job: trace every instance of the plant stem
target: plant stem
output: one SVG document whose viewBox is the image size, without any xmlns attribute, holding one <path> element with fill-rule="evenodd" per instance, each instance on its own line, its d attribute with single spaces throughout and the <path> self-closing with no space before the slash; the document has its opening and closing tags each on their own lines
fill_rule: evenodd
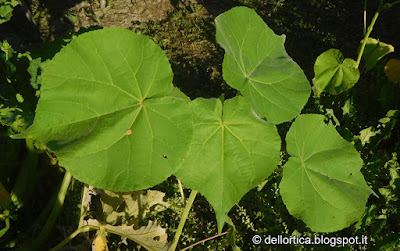
<svg viewBox="0 0 400 251">
<path fill-rule="evenodd" d="M 367 9 L 367 0 L 365 0 L 364 5 L 364 20 L 363 33 L 364 37 L 366 34 L 366 25 Z"/>
<path fill-rule="evenodd" d="M 381 11 L 382 4 L 382 0 L 372 20 L 364 37 L 362 45 L 360 50 L 358 56 L 355 69 L 356 68 L 358 68 L 360 64 L 361 60 L 366 44 L 368 38 L 371 33 L 377 19 Z"/>
<path fill-rule="evenodd" d="M 194 247 L 195 246 L 199 244 L 201 244 L 209 240 L 222 236 L 228 233 L 227 231 L 225 232 L 224 232 L 220 234 L 218 234 L 214 236 L 210 237 L 195 243 L 179 251 L 184 251 Z"/>
<path fill-rule="evenodd" d="M 185 197 L 182 184 L 180 180 L 178 179 L 177 178 L 178 183 L 181 196 L 182 203 L 183 202 L 185 201 Z"/>
<path fill-rule="evenodd" d="M 64 246 L 79 234 L 82 233 L 87 232 L 93 230 L 98 230 L 100 229 L 96 226 L 84 226 L 77 229 L 69 236 L 61 242 L 56 246 L 49 250 L 52 251 L 56 251 L 60 249 Z"/>
<path fill-rule="evenodd" d="M 192 190 L 189 197 L 183 212 L 177 229 L 175 234 L 173 243 L 171 246 L 170 251 L 175 251 L 181 234 L 187 218 L 191 207 L 193 203 L 198 191 L 196 190 Z"/>
<path fill-rule="evenodd" d="M 390 3 L 390 7 L 392 7 L 396 4 L 400 3 L 400 0 L 399 0 L 397 1 L 396 1 L 392 3 Z"/>
<path fill-rule="evenodd" d="M 25 142 L 26 146 L 28 152 L 21 168 L 18 174 L 18 176 L 14 186 L 11 192 L 11 198 L 13 202 L 17 207 L 17 208 L 21 208 L 24 204 L 29 204 L 30 199 L 31 200 L 35 185 L 34 179 L 38 172 L 39 155 L 35 151 L 32 140 L 26 138 Z"/>
<path fill-rule="evenodd" d="M 57 199 L 53 208 L 43 228 L 36 239 L 33 242 L 27 249 L 32 250 L 36 250 L 40 248 L 42 248 L 43 244 L 47 239 L 55 223 L 57 218 L 61 211 L 66 195 L 72 176 L 68 171 L 66 171 L 61 185 L 58 194 Z"/>
</svg>

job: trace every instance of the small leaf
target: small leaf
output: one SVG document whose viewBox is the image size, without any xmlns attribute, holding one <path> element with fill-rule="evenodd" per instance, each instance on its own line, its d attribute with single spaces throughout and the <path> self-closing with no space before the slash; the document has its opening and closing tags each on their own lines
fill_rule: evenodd
<svg viewBox="0 0 400 251">
<path fill-rule="evenodd" d="M 24 101 L 24 100 L 23 96 L 19 93 L 17 93 L 16 96 L 16 98 L 19 103 L 23 103 Z"/>
<path fill-rule="evenodd" d="M 390 82 L 396 83 L 400 82 L 400 60 L 396 59 L 390 59 L 386 64 L 384 68 L 385 73 L 387 77 Z"/>
<path fill-rule="evenodd" d="M 348 58 L 344 59 L 343 54 L 339 50 L 335 49 L 330 49 L 319 55 L 315 62 L 314 68 L 315 76 L 313 79 L 313 90 L 316 96 L 318 96 L 324 91 L 328 92 L 335 95 L 339 94 L 351 88 L 358 82 L 360 75 L 359 71 L 356 67 L 356 61 Z"/>
<path fill-rule="evenodd" d="M 282 198 L 290 214 L 303 220 L 312 231 L 319 232 L 334 232 L 347 227 L 361 218 L 365 209 L 366 203 L 371 192 L 365 181 L 360 169 L 363 163 L 358 152 L 354 149 L 353 145 L 342 138 L 331 123 L 328 125 L 324 124 L 324 115 L 306 114 L 298 117 L 291 127 L 286 137 L 287 147 L 290 158 L 283 168 L 283 177 L 279 187 Z"/>
<path fill-rule="evenodd" d="M 40 56 L 39 58 L 38 58 L 31 60 L 29 66 L 27 70 L 29 73 L 31 77 L 30 82 L 32 86 L 35 90 L 38 90 L 41 83 L 41 75 L 40 77 L 41 71 L 41 66 L 42 64 Z"/>
<path fill-rule="evenodd" d="M 286 52 L 284 47 L 285 35 L 277 36 L 265 23 L 259 15 L 253 10 L 246 7 L 236 7 L 218 16 L 215 20 L 217 32 L 216 33 L 216 38 L 218 42 L 225 50 L 225 54 L 223 64 L 223 77 L 230 86 L 240 91 L 241 93 L 251 104 L 260 117 L 265 118 L 269 121 L 276 124 L 291 120 L 298 115 L 307 101 L 310 95 L 310 85 L 305 75 L 302 70 L 290 57 Z"/>
<path fill-rule="evenodd" d="M 358 137 L 361 141 L 361 143 L 364 147 L 365 144 L 370 142 L 370 139 L 380 133 L 380 131 L 373 131 L 373 126 L 366 128 L 360 131 L 360 133 Z"/>
<path fill-rule="evenodd" d="M 354 99 L 350 98 L 346 100 L 344 106 L 342 108 L 343 115 L 349 114 L 347 115 L 351 116 L 354 112 L 354 109 L 353 100 Z"/>
<path fill-rule="evenodd" d="M 374 68 L 377 62 L 382 58 L 389 53 L 394 52 L 394 48 L 392 45 L 381 42 L 379 40 L 372 38 L 368 37 L 367 40 L 363 55 L 362 55 L 366 66 L 365 70 L 367 72 Z M 359 43 L 363 43 L 364 40 L 363 40 Z"/>
<path fill-rule="evenodd" d="M 220 99 L 208 99 L 198 98 L 191 102 L 190 106 L 194 115 L 194 136 L 190 151 L 183 164 L 176 174 L 185 186 L 197 190 L 206 197 L 215 210 L 218 226 L 218 231 L 221 232 L 227 214 L 230 210 L 248 191 L 256 186 L 271 174 L 278 164 L 280 155 L 280 137 L 275 126 L 259 118 L 242 96 L 237 96 L 222 103 Z"/>
</svg>

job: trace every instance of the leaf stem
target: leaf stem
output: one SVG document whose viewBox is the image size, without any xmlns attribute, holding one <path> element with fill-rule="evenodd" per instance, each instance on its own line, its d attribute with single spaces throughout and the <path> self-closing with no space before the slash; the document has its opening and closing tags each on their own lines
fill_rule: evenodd
<svg viewBox="0 0 400 251">
<path fill-rule="evenodd" d="M 36 250 L 40 248 L 38 247 L 42 248 L 43 244 L 47 239 L 55 223 L 57 218 L 61 211 L 66 195 L 72 176 L 68 171 L 66 171 L 62 182 L 57 196 L 57 199 L 53 208 L 43 228 L 36 239 L 30 245 L 28 244 L 29 248 L 26 246 L 27 249 L 32 250 Z"/>
<path fill-rule="evenodd" d="M 187 218 L 192 205 L 196 196 L 198 192 L 197 190 L 192 190 L 189 197 L 183 212 L 177 229 L 175 234 L 173 243 L 171 246 L 170 251 L 175 251 L 181 234 Z"/>
<path fill-rule="evenodd" d="M 394 6 L 396 4 L 400 3 L 400 0 L 396 1 L 392 3 L 390 3 L 388 8 L 390 8 Z"/>
<path fill-rule="evenodd" d="M 56 251 L 62 248 L 63 247 L 74 238 L 78 235 L 78 234 L 86 232 L 93 230 L 99 230 L 99 227 L 95 226 L 87 225 L 89 226 L 84 226 L 77 229 L 69 236 L 61 242 L 56 246 L 49 250 L 52 251 Z"/>
<path fill-rule="evenodd" d="M 381 0 L 377 11 L 376 12 L 370 24 L 364 37 L 362 45 L 360 50 L 358 56 L 355 68 L 357 69 L 359 67 L 361 60 L 366 44 L 368 38 L 372 31 L 377 19 L 379 15 L 382 10 L 382 0 Z"/>
<path fill-rule="evenodd" d="M 209 240 L 211 240 L 218 237 L 222 236 L 228 233 L 228 231 L 224 232 L 220 234 L 215 235 L 213 236 L 200 241 L 193 244 L 180 250 L 180 251 L 184 251 L 194 247 L 195 246 L 199 244 L 201 244 Z"/>
</svg>

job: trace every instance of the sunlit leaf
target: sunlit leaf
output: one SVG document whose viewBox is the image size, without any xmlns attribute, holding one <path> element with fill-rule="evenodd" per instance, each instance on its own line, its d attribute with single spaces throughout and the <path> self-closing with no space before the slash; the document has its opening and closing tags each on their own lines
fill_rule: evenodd
<svg viewBox="0 0 400 251">
<path fill-rule="evenodd" d="M 236 7 L 218 16 L 215 21 L 217 30 L 216 37 L 218 42 L 225 50 L 225 55 L 223 63 L 223 77 L 230 86 L 240 91 L 243 96 L 251 103 L 257 113 L 262 117 L 273 123 L 278 124 L 292 119 L 299 114 L 308 99 L 310 95 L 310 88 L 309 83 L 301 68 L 294 62 L 286 52 L 284 47 L 285 35 L 278 36 L 273 32 L 257 14 L 254 10 L 244 7 Z"/>
<path fill-rule="evenodd" d="M 319 232 L 334 232 L 347 227 L 362 217 L 366 203 L 371 192 L 365 181 L 360 169 L 363 163 L 359 154 L 352 145 L 340 136 L 332 124 L 325 125 L 323 115 L 307 114 L 298 117 L 290 129 L 286 137 L 287 150 L 291 157 L 283 168 L 283 177 L 279 187 L 282 198 L 290 214 L 303 220 L 312 231 Z"/>
<path fill-rule="evenodd" d="M 82 34 L 65 47 L 50 61 L 43 64 L 41 92 L 33 125 L 24 133 L 14 138 L 30 138 L 41 141 L 56 155 L 60 165 L 70 171 L 75 178 L 99 188 L 116 191 L 129 191 L 143 189 L 156 185 L 170 176 L 186 154 L 191 137 L 191 115 L 186 107 L 186 101 L 179 97 L 166 96 L 173 90 L 172 81 L 173 74 L 167 58 L 161 49 L 148 38 L 120 28 L 110 28 Z"/>
<path fill-rule="evenodd" d="M 277 165 L 280 157 L 280 138 L 274 125 L 258 118 L 250 106 L 243 97 L 238 96 L 222 103 L 220 99 L 196 99 L 190 103 L 194 116 L 194 137 L 189 154 L 176 175 L 187 187 L 197 190 L 206 197 L 215 210 L 218 223 L 218 230 L 222 230 L 226 215 L 232 207 L 236 203 L 249 191 L 270 175 Z"/>
<path fill-rule="evenodd" d="M 357 63 L 353 59 L 347 58 L 345 60 L 343 54 L 339 50 L 335 49 L 330 49 L 319 55 L 315 62 L 314 68 L 315 76 L 313 79 L 313 89 L 314 93 L 318 96 L 324 91 L 328 92 L 335 95 L 339 94 L 351 88 L 358 82 L 360 75 L 359 71 L 356 67 Z"/>
</svg>

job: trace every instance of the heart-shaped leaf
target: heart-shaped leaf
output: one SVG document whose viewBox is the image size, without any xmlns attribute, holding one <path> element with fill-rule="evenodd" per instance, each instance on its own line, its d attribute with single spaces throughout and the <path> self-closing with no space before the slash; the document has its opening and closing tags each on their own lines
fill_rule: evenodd
<svg viewBox="0 0 400 251">
<path fill-rule="evenodd" d="M 340 230 L 360 219 L 364 211 L 366 203 L 371 192 L 365 181 L 360 169 L 363 162 L 353 145 L 342 138 L 331 123 L 326 126 L 323 115 L 307 114 L 298 117 L 288 132 L 286 139 L 288 152 L 291 156 L 283 168 L 283 176 L 280 186 L 280 194 L 290 214 L 303 220 L 312 231 L 321 232 L 331 232 Z"/>
<path fill-rule="evenodd" d="M 41 94 L 33 125 L 24 133 L 14 138 L 32 138 L 40 141 L 56 154 L 60 165 L 66 168 L 77 179 L 99 188 L 116 191 L 129 191 L 143 189 L 156 185 L 170 176 L 186 154 L 192 135 L 192 126 L 191 115 L 183 98 L 167 96 L 173 90 L 172 81 L 173 74 L 167 58 L 161 49 L 148 38 L 120 28 L 111 28 L 89 32 L 79 36 L 63 49 L 50 61 L 43 65 Z"/>
<path fill-rule="evenodd" d="M 352 59 L 348 58 L 344 59 L 343 54 L 339 50 L 335 49 L 330 49 L 317 57 L 314 67 L 315 76 L 313 79 L 313 89 L 314 93 L 318 96 L 324 91 L 328 92 L 335 95 L 339 94 L 351 88 L 358 82 L 360 75 L 358 68 L 356 68 L 357 63 Z"/>
<path fill-rule="evenodd" d="M 310 96 L 310 88 L 308 80 L 301 69 L 287 54 L 284 47 L 285 35 L 278 36 L 271 30 L 257 14 L 254 10 L 244 7 L 236 7 L 218 16 L 215 21 L 217 30 L 216 35 L 217 41 L 225 50 L 225 55 L 223 63 L 223 76 L 227 83 L 234 88 L 240 91 L 245 98 L 251 103 L 257 113 L 262 117 L 273 123 L 278 124 L 292 119 L 298 115 Z"/>
<path fill-rule="evenodd" d="M 263 120 L 258 117 L 243 97 L 238 96 L 223 103 L 218 99 L 207 100 L 199 98 L 190 103 L 194 116 L 193 141 L 190 151 L 182 166 L 176 174 L 186 186 L 196 190 L 203 194 L 212 205 L 216 213 L 219 231 L 221 232 L 226 215 L 234 204 L 238 202 L 247 192 L 269 176 L 276 167 L 280 157 L 280 138 L 274 125 Z"/>
</svg>

